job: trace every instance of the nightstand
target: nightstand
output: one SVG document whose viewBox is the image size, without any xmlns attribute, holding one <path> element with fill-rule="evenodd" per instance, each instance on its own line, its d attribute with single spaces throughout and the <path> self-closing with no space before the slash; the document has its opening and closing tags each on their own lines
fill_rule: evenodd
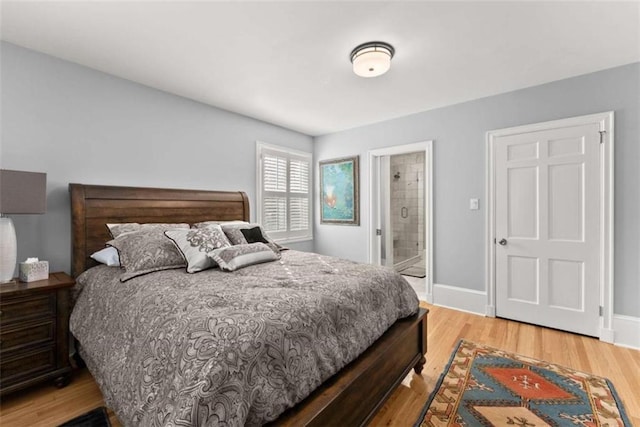
<svg viewBox="0 0 640 427">
<path fill-rule="evenodd" d="M 69 332 L 69 292 L 71 287 L 75 285 L 74 279 L 64 273 L 51 273 L 48 279 L 26 283 L 16 282 L 0 285 L 0 396 L 37 383 L 53 379 L 56 386 L 63 387 L 69 383 L 71 371 L 68 352 Z"/>
</svg>

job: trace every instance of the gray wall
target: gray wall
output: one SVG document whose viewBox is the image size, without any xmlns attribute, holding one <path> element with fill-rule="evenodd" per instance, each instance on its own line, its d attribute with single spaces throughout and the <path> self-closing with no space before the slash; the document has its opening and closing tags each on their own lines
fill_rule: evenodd
<svg viewBox="0 0 640 427">
<path fill-rule="evenodd" d="M 484 203 L 485 132 L 489 130 L 611 110 L 615 111 L 616 206 L 615 313 L 640 317 L 640 167 L 639 118 L 640 64 L 630 65 L 422 113 L 316 138 L 315 146 L 309 136 L 172 95 L 4 42 L 0 44 L 1 109 L 0 120 L 0 168 L 40 171 L 48 173 L 48 213 L 42 216 L 14 215 L 18 238 L 18 257 L 36 256 L 50 261 L 52 270 L 70 271 L 70 218 L 67 186 L 69 182 L 100 184 L 231 190 L 244 190 L 255 203 L 255 140 L 259 140 L 314 152 L 314 161 L 356 154 L 361 154 L 361 227 L 320 225 L 316 208 L 315 241 L 293 246 L 298 249 L 311 250 L 366 262 L 369 192 L 367 153 L 370 149 L 434 139 L 434 282 L 480 290 L 484 289 L 484 207 L 479 211 L 468 211 L 468 198 L 477 197 Z"/>
<path fill-rule="evenodd" d="M 433 110 L 317 138 L 314 148 L 314 161 L 360 154 L 361 227 L 321 225 L 316 211 L 315 230 L 315 250 L 320 253 L 331 254 L 359 261 L 368 261 L 367 232 L 369 228 L 369 181 L 368 150 L 434 139 L 434 282 L 477 290 L 485 290 L 485 253 L 484 246 L 485 216 L 485 135 L 488 130 L 615 110 L 615 262 L 614 272 L 615 313 L 640 317 L 640 190 L 640 144 L 639 139 L 640 63 L 628 65 L 534 87 Z M 469 211 L 468 204 L 471 197 L 481 199 L 481 210 Z"/>
<path fill-rule="evenodd" d="M 70 272 L 70 216 L 68 186 L 69 182 L 97 184 L 246 191 L 254 208 L 256 178 L 255 155 L 255 141 L 259 140 L 312 152 L 312 137 L 192 101 L 4 42 L 0 44 L 1 72 L 1 99 L 0 168 L 47 172 L 47 213 L 43 215 L 13 215 L 18 241 L 18 259 L 23 260 L 28 256 L 37 256 L 50 262 L 50 269 Z M 313 241 L 290 246 L 303 250 L 313 250 Z"/>
</svg>

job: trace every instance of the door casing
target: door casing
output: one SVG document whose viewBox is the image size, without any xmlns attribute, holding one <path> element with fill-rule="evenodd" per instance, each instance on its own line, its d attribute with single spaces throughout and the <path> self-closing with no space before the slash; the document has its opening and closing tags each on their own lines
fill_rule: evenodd
<svg viewBox="0 0 640 427">
<path fill-rule="evenodd" d="M 368 151 L 369 168 L 370 196 L 369 201 L 370 227 L 368 231 L 369 249 L 369 263 L 380 264 L 380 252 L 381 238 L 376 235 L 376 229 L 380 227 L 380 212 L 381 208 L 380 197 L 380 180 L 379 173 L 380 157 L 421 151 L 425 151 L 425 223 L 425 245 L 426 255 L 425 259 L 426 277 L 426 298 L 429 303 L 433 303 L 433 184 L 433 139 L 421 142 L 392 146 Z"/>
<path fill-rule="evenodd" d="M 486 268 L 487 316 L 495 317 L 496 309 L 496 246 L 495 241 L 497 237 L 495 233 L 495 158 L 494 141 L 497 137 L 585 124 L 598 123 L 601 134 L 599 183 L 600 187 L 600 246 L 599 250 L 600 274 L 599 282 L 600 286 L 600 305 L 602 309 L 600 321 L 600 340 L 612 343 L 614 338 L 612 326 L 613 314 L 614 220 L 614 112 L 601 113 L 489 131 L 486 135 L 486 156 L 487 166 L 486 182 L 487 217 L 485 231 L 486 249 L 485 254 Z"/>
</svg>

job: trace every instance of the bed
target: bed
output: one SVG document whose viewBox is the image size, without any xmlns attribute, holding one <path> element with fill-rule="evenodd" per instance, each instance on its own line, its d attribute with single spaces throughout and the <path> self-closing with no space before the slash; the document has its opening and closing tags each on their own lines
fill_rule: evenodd
<svg viewBox="0 0 640 427">
<path fill-rule="evenodd" d="M 375 414 L 392 392 L 412 369 L 419 374 L 423 368 L 427 346 L 427 311 L 421 308 L 417 313 L 396 321 L 363 352 L 319 385 L 312 384 L 313 391 L 305 398 L 279 415 L 272 423 L 279 425 L 365 425 Z M 72 213 L 73 273 L 76 277 L 97 264 L 89 257 L 110 239 L 105 224 L 130 222 L 147 223 L 185 222 L 190 224 L 211 220 L 225 221 L 236 220 L 249 221 L 249 206 L 246 193 L 236 192 L 141 188 L 70 184 Z M 313 262 L 313 255 L 293 252 L 283 256 L 281 263 L 270 268 L 277 269 L 279 265 L 293 269 L 295 265 Z M 318 261 L 363 275 L 359 265 L 317 256 Z M 111 394 L 116 387 L 105 380 L 98 380 L 108 405 L 114 398 Z M 100 359 L 91 355 L 80 338 L 79 346 L 85 359 Z M 93 360 L 87 363 L 95 378 L 101 366 Z M 171 281 L 179 272 L 171 270 L 157 274 Z M 256 277 L 264 272 L 248 268 L 243 274 Z M 195 412 L 192 420 L 201 420 Z M 124 419 L 125 423 L 133 424 L 135 421 Z M 158 424 L 164 424 L 163 420 L 156 420 Z M 209 272 L 210 275 L 226 273 Z"/>
</svg>

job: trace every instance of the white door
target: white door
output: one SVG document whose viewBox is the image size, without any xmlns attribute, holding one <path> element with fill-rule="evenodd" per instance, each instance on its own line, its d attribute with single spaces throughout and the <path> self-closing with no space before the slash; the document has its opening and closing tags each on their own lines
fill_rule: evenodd
<svg viewBox="0 0 640 427">
<path fill-rule="evenodd" d="M 600 271 L 600 129 L 598 123 L 592 123 L 496 137 L 494 144 L 495 162 L 495 244 L 496 315 L 502 317 L 599 337 Z"/>
<path fill-rule="evenodd" d="M 382 265 L 390 267 L 394 267 L 394 252 L 391 201 L 392 193 L 391 188 L 390 155 L 380 155 L 373 158 L 371 163 L 372 171 L 372 183 L 376 184 L 372 186 L 376 191 L 371 191 L 372 202 L 372 206 L 375 206 L 375 214 L 372 219 L 376 223 L 371 225 L 375 228 L 374 247 L 372 254 L 372 263 L 376 265 Z"/>
<path fill-rule="evenodd" d="M 393 233 L 391 211 L 391 189 L 390 156 L 387 155 L 379 157 L 380 161 L 380 180 L 379 184 L 380 188 L 380 203 L 381 227 L 382 233 L 381 240 L 383 259 L 381 265 L 392 267 L 394 266 L 394 258 Z"/>
</svg>

